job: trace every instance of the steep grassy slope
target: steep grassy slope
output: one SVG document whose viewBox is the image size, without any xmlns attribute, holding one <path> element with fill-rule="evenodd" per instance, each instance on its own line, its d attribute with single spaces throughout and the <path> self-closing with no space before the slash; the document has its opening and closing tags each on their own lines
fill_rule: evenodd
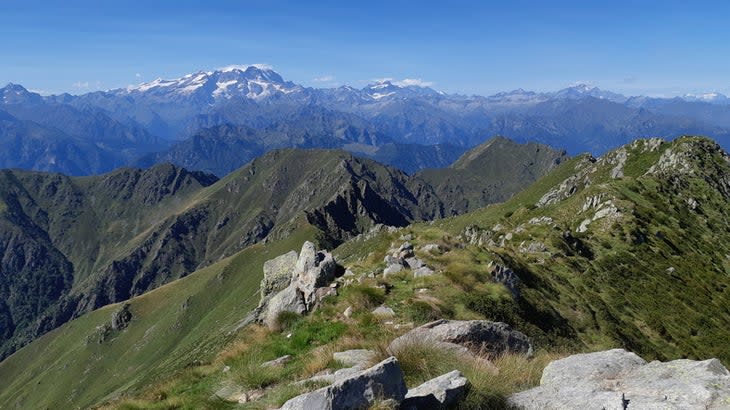
<svg viewBox="0 0 730 410">
<path fill-rule="evenodd" d="M 533 143 L 518 144 L 504 137 L 495 137 L 466 152 L 447 169 L 427 169 L 416 175 L 432 185 L 442 200 L 447 214 L 454 215 L 477 209 L 489 204 L 505 201 L 553 169 L 568 158 L 564 151 L 560 151 L 545 145 Z"/>
<path fill-rule="evenodd" d="M 129 389 L 137 389 L 191 365 L 210 360 L 227 340 L 237 324 L 258 302 L 258 284 L 261 279 L 262 265 L 265 260 L 298 247 L 304 239 L 314 236 L 312 228 L 304 225 L 284 241 L 272 242 L 266 245 L 255 245 L 182 279 L 166 285 L 128 302 L 132 317 L 128 327 L 120 331 L 109 328 L 113 312 L 118 311 L 121 305 L 110 305 L 83 316 L 43 336 L 30 345 L 0 363 L 0 378 L 4 381 L 0 390 L 0 407 L 35 408 L 65 408 L 86 407 L 105 398 L 112 398 Z"/>
<path fill-rule="evenodd" d="M 514 303 L 500 307 L 506 317 L 516 321 L 526 320 L 541 328 L 547 337 L 566 335 L 589 347 L 623 346 L 649 358 L 667 359 L 681 357 L 702 358 L 713 356 L 730 363 L 730 351 L 722 340 L 726 339 L 730 313 L 727 309 L 730 262 L 730 206 L 730 159 L 713 141 L 688 137 L 664 144 L 657 140 L 640 140 L 596 160 L 586 157 L 566 163 L 553 174 L 507 203 L 455 218 L 449 225 L 449 230 L 497 257 L 514 270 L 521 280 L 520 296 Z"/>
</svg>

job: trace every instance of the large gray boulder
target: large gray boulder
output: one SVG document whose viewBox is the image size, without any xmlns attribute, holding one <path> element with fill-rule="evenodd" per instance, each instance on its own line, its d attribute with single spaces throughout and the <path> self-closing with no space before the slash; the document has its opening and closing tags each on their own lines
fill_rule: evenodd
<svg viewBox="0 0 730 410">
<path fill-rule="evenodd" d="M 512 330 L 510 326 L 504 323 L 484 320 L 477 320 L 463 321 L 442 319 L 422 325 L 395 339 L 389 345 L 389 351 L 394 352 L 413 344 L 424 343 L 434 344 L 447 349 L 452 349 L 479 355 L 484 354 L 520 353 L 528 355 L 532 355 L 532 346 L 527 336 L 518 331 Z"/>
<path fill-rule="evenodd" d="M 294 250 L 267 261 L 263 265 L 264 276 L 260 286 L 261 294 L 261 298 L 264 299 L 269 295 L 282 290 L 290 284 L 292 279 L 292 273 L 298 260 L 298 255 Z"/>
<path fill-rule="evenodd" d="M 306 241 L 303 246 L 293 272 L 295 282 L 297 282 L 297 286 L 302 292 L 304 296 L 304 301 L 309 310 L 313 307 L 316 301 L 315 293 L 317 288 L 326 286 L 336 278 L 338 267 L 333 257 L 330 253 L 322 251 L 317 251 L 313 243 Z"/>
<path fill-rule="evenodd" d="M 272 329 L 277 326 L 277 320 L 280 314 L 284 312 L 292 312 L 298 314 L 304 314 L 307 310 L 302 293 L 295 284 L 291 284 L 285 289 L 276 294 L 269 299 L 259 317 L 262 322 Z"/>
<path fill-rule="evenodd" d="M 655 361 L 648 363 L 633 353 L 619 348 L 601 352 L 575 355 L 550 363 L 544 370 L 539 387 L 509 396 L 508 403 L 518 409 L 619 409 L 730 409 L 730 372 L 716 359 L 697 361 L 683 359 L 666 362 Z"/>
<path fill-rule="evenodd" d="M 457 403 L 466 393 L 468 386 L 468 381 L 459 370 L 455 370 L 425 382 L 419 386 L 409 390 L 399 408 L 402 410 L 425 410 L 432 409 L 447 408 Z"/>
<path fill-rule="evenodd" d="M 281 410 L 308 410 L 312 409 L 333 410 L 364 409 L 369 407 L 377 400 L 393 400 L 399 403 L 403 400 L 407 391 L 402 372 L 398 363 L 394 357 L 390 357 L 370 368 L 359 372 L 352 376 L 338 381 L 331 385 L 296 397 L 284 403 Z"/>
</svg>

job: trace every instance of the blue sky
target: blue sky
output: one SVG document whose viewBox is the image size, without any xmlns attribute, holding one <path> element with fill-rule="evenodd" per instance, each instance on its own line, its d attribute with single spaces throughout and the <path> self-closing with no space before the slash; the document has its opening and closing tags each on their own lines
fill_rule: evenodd
<svg viewBox="0 0 730 410">
<path fill-rule="evenodd" d="M 351 85 L 361 87 L 374 78 L 419 79 L 442 91 L 484 95 L 520 88 L 542 91 L 559 89 L 576 82 L 591 82 L 599 87 L 628 94 L 674 95 L 692 92 L 717 91 L 730 94 L 730 6 L 723 2 L 625 1 L 602 2 L 538 1 L 273 1 L 77 1 L 53 2 L 5 0 L 0 13 L 0 36 L 3 40 L 0 83 L 15 82 L 40 92 L 82 92 L 120 87 L 158 78 L 173 78 L 192 72 L 236 64 L 262 63 L 270 65 L 287 79 L 310 86 Z"/>
</svg>

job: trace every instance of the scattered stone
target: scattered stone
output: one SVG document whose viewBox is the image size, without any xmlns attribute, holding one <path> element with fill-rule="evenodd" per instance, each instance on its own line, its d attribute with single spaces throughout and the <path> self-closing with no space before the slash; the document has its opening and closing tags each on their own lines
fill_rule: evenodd
<svg viewBox="0 0 730 410">
<path fill-rule="evenodd" d="M 730 395 L 730 372 L 716 359 L 697 361 L 683 359 L 666 362 L 646 362 L 635 354 L 619 348 L 601 352 L 574 355 L 551 363 L 544 369 L 539 387 L 509 396 L 508 404 L 520 409 L 543 409 L 588 408 L 622 409 L 623 399 L 628 400 L 628 409 L 690 409 L 727 408 Z"/>
<path fill-rule="evenodd" d="M 459 370 L 455 370 L 425 382 L 417 387 L 409 390 L 399 408 L 402 410 L 420 410 L 442 408 L 448 408 L 454 404 L 465 395 L 468 387 L 468 381 Z"/>
<path fill-rule="evenodd" d="M 260 389 L 256 389 L 248 392 L 242 393 L 239 397 L 237 401 L 240 404 L 242 404 L 258 400 L 259 399 L 264 396 L 264 391 Z"/>
<path fill-rule="evenodd" d="M 212 397 L 216 397 L 219 399 L 229 402 L 238 402 L 239 398 L 243 393 L 242 389 L 238 386 L 230 385 L 226 385 L 221 388 L 214 393 Z"/>
<path fill-rule="evenodd" d="M 353 310 L 351 306 L 348 306 L 343 313 L 343 314 L 346 318 L 350 318 L 352 315 Z"/>
<path fill-rule="evenodd" d="M 422 325 L 395 339 L 390 344 L 388 349 L 391 353 L 415 343 L 431 343 L 444 348 L 453 349 L 465 353 L 470 352 L 475 355 L 488 354 L 496 355 L 506 353 L 532 354 L 532 346 L 527 336 L 520 332 L 513 330 L 506 323 L 483 320 L 475 320 L 463 321 L 442 319 Z"/>
<path fill-rule="evenodd" d="M 283 366 L 288 363 L 292 360 L 292 356 L 290 355 L 285 355 L 276 359 L 262 363 L 261 366 L 264 367 L 279 367 Z"/>
<path fill-rule="evenodd" d="M 518 251 L 522 253 L 537 253 L 546 252 L 547 248 L 543 242 L 537 241 L 531 241 L 527 244 L 524 240 L 518 247 Z"/>
<path fill-rule="evenodd" d="M 131 303 L 124 303 L 119 309 L 112 314 L 111 321 L 111 329 L 119 331 L 124 329 L 128 326 L 132 319 L 132 314 L 130 310 Z"/>
<path fill-rule="evenodd" d="M 344 275 L 342 276 L 349 277 L 350 277 L 355 275 L 353 271 L 352 270 L 348 268 L 347 270 L 346 268 Z"/>
<path fill-rule="evenodd" d="M 229 372 L 231 368 L 229 367 L 231 366 L 227 366 L 227 365 L 223 367 L 222 372 L 227 373 L 225 372 Z"/>
<path fill-rule="evenodd" d="M 430 243 L 432 244 L 427 244 L 421 247 L 422 252 L 428 252 L 432 253 L 441 252 L 442 250 L 440 245 L 435 243 Z"/>
<path fill-rule="evenodd" d="M 340 410 L 369 408 L 376 400 L 394 400 L 399 403 L 404 399 L 407 390 L 403 378 L 403 374 L 397 361 L 394 357 L 390 357 L 368 369 L 357 373 L 348 378 L 338 381 L 331 385 L 296 397 L 284 403 L 280 410 L 304 410 L 315 409 L 332 410 L 336 409 Z"/>
<path fill-rule="evenodd" d="M 399 264 L 394 264 L 387 266 L 383 271 L 383 275 L 386 277 L 391 274 L 399 272 L 403 270 L 404 269 L 403 265 Z"/>
<path fill-rule="evenodd" d="M 531 218 L 528 222 L 528 224 L 534 225 L 543 224 L 550 225 L 554 225 L 554 222 L 552 218 L 547 216 L 543 216 L 539 217 L 535 217 Z"/>
<path fill-rule="evenodd" d="M 262 299 L 273 293 L 280 291 L 287 287 L 290 283 L 292 279 L 292 273 L 297 262 L 298 258 L 296 251 L 291 251 L 273 259 L 266 261 L 263 266 L 264 276 L 260 288 Z"/>
<path fill-rule="evenodd" d="M 388 307 L 384 305 L 381 305 L 373 310 L 372 313 L 373 315 L 381 317 L 391 317 L 395 315 L 395 313 L 392 308 Z"/>
<path fill-rule="evenodd" d="M 410 269 L 417 269 L 425 265 L 425 263 L 420 259 L 416 257 L 410 257 L 405 260 L 405 262 Z"/>
<path fill-rule="evenodd" d="M 424 277 L 433 275 L 435 272 L 430 268 L 426 266 L 423 266 L 413 271 L 413 274 L 414 278 Z"/>
<path fill-rule="evenodd" d="M 399 239 L 405 241 L 409 241 L 413 239 L 413 238 L 412 234 L 408 233 L 410 234 L 401 235 Z"/>
<path fill-rule="evenodd" d="M 511 269 L 507 267 L 500 264 L 494 264 L 494 269 L 493 267 L 492 274 L 493 278 L 496 282 L 501 283 L 509 290 L 513 297 L 518 298 L 520 297 L 519 286 L 521 281 L 518 275 Z"/>
<path fill-rule="evenodd" d="M 612 179 L 622 178 L 624 175 L 623 170 L 625 163 L 628 158 L 628 155 L 625 148 L 622 147 L 615 152 L 611 159 L 610 163 L 616 165 L 611 171 L 610 175 Z"/>
<path fill-rule="evenodd" d="M 364 368 L 376 357 L 376 353 L 374 351 L 365 349 L 354 349 L 350 350 L 341 352 L 335 352 L 333 355 L 333 359 L 341 363 L 346 366 L 352 367 L 357 366 L 361 366 Z"/>
<path fill-rule="evenodd" d="M 576 230 L 577 232 L 582 233 L 586 232 L 588 229 L 589 224 L 592 222 L 591 219 L 586 219 L 582 221 L 579 226 Z"/>
<path fill-rule="evenodd" d="M 315 291 L 314 298 L 316 301 L 320 301 L 330 296 L 336 296 L 337 292 L 336 287 L 328 286 L 329 287 L 324 287 L 316 288 Z"/>
</svg>

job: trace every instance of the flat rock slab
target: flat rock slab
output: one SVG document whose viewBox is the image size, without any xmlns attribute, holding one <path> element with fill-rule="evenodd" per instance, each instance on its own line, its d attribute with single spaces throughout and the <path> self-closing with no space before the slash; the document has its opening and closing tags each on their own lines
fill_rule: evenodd
<svg viewBox="0 0 730 410">
<path fill-rule="evenodd" d="M 444 408 L 454 405 L 457 401 L 465 395 L 468 387 L 468 381 L 459 370 L 455 370 L 425 382 L 417 387 L 409 390 L 399 408 L 402 410 L 422 410 Z"/>
<path fill-rule="evenodd" d="M 411 344 L 420 343 L 431 343 L 447 348 L 453 348 L 459 350 L 467 350 L 475 355 L 487 354 L 518 353 L 532 355 L 532 347 L 527 336 L 520 332 L 513 330 L 506 323 L 481 320 L 460 321 L 456 320 L 438 320 L 426 324 L 414 329 L 392 341 L 389 346 L 389 351 L 394 352 Z"/>
<path fill-rule="evenodd" d="M 394 357 L 390 357 L 368 369 L 358 372 L 352 376 L 335 382 L 329 386 L 298 396 L 286 402 L 280 409 L 285 410 L 308 410 L 312 409 L 331 410 L 343 410 L 368 408 L 377 400 L 393 400 L 398 403 L 403 400 L 407 391 L 400 366 Z"/>
<path fill-rule="evenodd" d="M 396 314 L 395 313 L 392 308 L 382 305 L 372 310 L 372 314 L 379 317 L 392 317 Z"/>
<path fill-rule="evenodd" d="M 376 353 L 374 351 L 366 349 L 354 349 L 350 350 L 341 352 L 335 352 L 333 355 L 333 359 L 341 363 L 346 366 L 354 366 L 368 364 L 376 357 Z"/>
<path fill-rule="evenodd" d="M 276 359 L 262 363 L 261 366 L 264 367 L 279 367 L 283 366 L 288 363 L 292 360 L 292 356 L 290 355 L 285 355 Z"/>
<path fill-rule="evenodd" d="M 508 400 L 509 404 L 519 409 L 589 409 L 624 410 L 623 399 L 629 400 L 627 409 L 730 409 L 730 372 L 716 359 L 697 361 L 683 359 L 666 362 L 646 362 L 635 354 L 620 348 L 601 352 L 575 355 L 549 363 L 543 372 L 540 386 L 511 396 Z"/>
</svg>

